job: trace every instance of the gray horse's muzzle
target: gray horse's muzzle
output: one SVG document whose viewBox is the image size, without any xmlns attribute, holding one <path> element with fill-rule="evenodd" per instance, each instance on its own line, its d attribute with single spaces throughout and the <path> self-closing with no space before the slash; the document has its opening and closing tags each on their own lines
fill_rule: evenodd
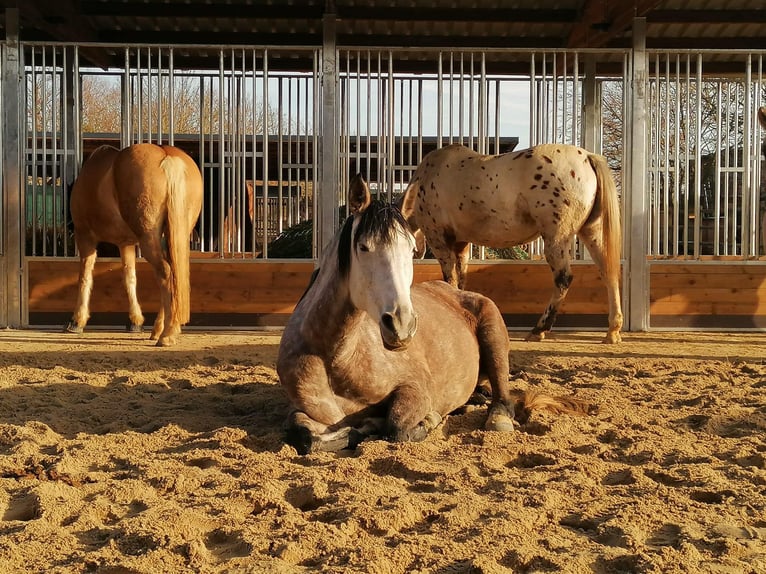
<svg viewBox="0 0 766 574">
<path fill-rule="evenodd" d="M 398 311 L 393 313 L 384 313 L 379 322 L 381 334 L 385 347 L 390 350 L 402 350 L 409 344 L 417 331 L 418 321 L 417 316 L 414 312 L 404 313 Z"/>
</svg>

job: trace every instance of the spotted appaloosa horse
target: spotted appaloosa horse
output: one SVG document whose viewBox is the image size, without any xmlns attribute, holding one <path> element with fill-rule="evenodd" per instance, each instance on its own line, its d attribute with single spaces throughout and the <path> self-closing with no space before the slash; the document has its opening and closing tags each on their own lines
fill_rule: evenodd
<svg viewBox="0 0 766 574">
<path fill-rule="evenodd" d="M 282 336 L 277 359 L 277 372 L 294 408 L 287 421 L 287 439 L 301 454 L 316 450 L 337 450 L 354 445 L 365 437 L 381 435 L 396 441 L 422 440 L 447 414 L 466 403 L 480 381 L 488 380 L 493 394 L 485 427 L 490 430 L 513 431 L 514 404 L 508 387 L 509 339 L 502 316 L 493 302 L 483 295 L 458 289 L 438 280 L 412 286 L 414 239 L 398 207 L 371 200 L 367 184 L 357 175 L 350 187 L 350 216 L 325 250 L 308 288 L 289 319 Z M 517 403 L 521 417 L 533 410 L 546 410 L 558 413 L 582 413 L 586 410 L 579 401 L 528 392 Z"/>
<path fill-rule="evenodd" d="M 573 278 L 570 264 L 572 239 L 576 233 L 590 253 L 606 282 L 609 306 L 609 330 L 603 342 L 618 344 L 623 321 L 620 296 L 621 223 L 617 190 L 605 158 L 572 145 L 546 144 L 519 151 L 494 156 L 480 154 L 462 145 L 452 145 L 430 152 L 420 163 L 401 201 L 402 210 L 418 240 L 418 254 L 422 256 L 425 250 L 424 238 L 440 263 L 444 280 L 460 288 L 464 288 L 471 243 L 492 247 L 505 248 L 529 242 L 539 237 L 543 237 L 545 258 L 553 273 L 554 283 L 553 294 L 545 311 L 526 340 L 542 340 L 551 328 Z"/>
<path fill-rule="evenodd" d="M 68 332 L 81 333 L 88 319 L 97 243 L 102 241 L 119 246 L 123 267 L 124 281 L 129 301 L 130 330 L 140 331 L 144 318 L 136 296 L 135 245 L 140 245 L 142 254 L 153 267 L 161 292 L 161 303 L 151 336 L 159 346 L 169 346 L 175 343 L 182 326 L 190 317 L 189 251 L 191 231 L 200 213 L 202 201 L 202 178 L 198 167 L 188 155 L 178 148 L 151 144 L 135 144 L 120 151 L 111 146 L 100 146 L 86 161 L 73 187 L 70 204 L 80 262 L 79 289 L 77 305 L 71 321 L 64 329 Z"/>
</svg>

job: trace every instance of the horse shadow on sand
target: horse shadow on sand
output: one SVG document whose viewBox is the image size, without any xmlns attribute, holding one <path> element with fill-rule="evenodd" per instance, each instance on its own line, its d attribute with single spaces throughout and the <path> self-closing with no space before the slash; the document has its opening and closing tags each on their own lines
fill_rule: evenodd
<svg viewBox="0 0 766 574">
<path fill-rule="evenodd" d="M 102 352 L 95 340 L 93 350 L 64 353 L 56 351 L 34 353 L 34 358 L 25 358 L 23 353 L 0 353 L 0 373 L 6 372 L 5 383 L 10 382 L 10 374 L 18 367 L 31 368 L 28 374 L 22 373 L 15 382 L 0 389 L 0 425 L 25 425 L 32 422 L 41 423 L 66 439 L 73 439 L 80 433 L 99 435 L 132 431 L 149 434 L 169 425 L 175 425 L 191 433 L 207 433 L 223 427 L 240 428 L 248 433 L 250 446 L 256 450 L 280 450 L 283 438 L 283 422 L 288 410 L 288 399 L 276 376 L 273 365 L 258 359 L 274 353 L 273 345 L 243 345 L 199 351 L 159 349 L 136 350 L 133 342 L 131 350 Z M 234 360 L 215 356 L 224 349 L 226 357 L 239 357 Z M 92 382 L 96 377 L 107 380 Z"/>
</svg>

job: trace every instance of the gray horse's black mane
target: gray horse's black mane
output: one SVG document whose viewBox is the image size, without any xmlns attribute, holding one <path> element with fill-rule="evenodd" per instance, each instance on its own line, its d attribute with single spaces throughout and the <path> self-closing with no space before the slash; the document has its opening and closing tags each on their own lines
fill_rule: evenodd
<svg viewBox="0 0 766 574">
<path fill-rule="evenodd" d="M 373 241 L 384 246 L 390 246 L 401 229 L 408 229 L 408 223 L 397 206 L 380 200 L 374 200 L 361 215 L 357 228 L 352 240 L 352 230 L 354 219 L 353 215 L 347 218 L 340 233 L 338 248 L 338 270 L 340 275 L 345 278 L 349 272 L 351 260 L 351 249 L 356 247 L 362 238 L 369 238 Z"/>
</svg>

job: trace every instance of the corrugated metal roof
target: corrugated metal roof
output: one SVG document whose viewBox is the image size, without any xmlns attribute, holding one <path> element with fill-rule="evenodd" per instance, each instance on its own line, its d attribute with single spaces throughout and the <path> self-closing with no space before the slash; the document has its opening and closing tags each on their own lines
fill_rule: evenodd
<svg viewBox="0 0 766 574">
<path fill-rule="evenodd" d="M 506 0 L 484 1 L 475 0 L 57 0 L 3 0 L 4 7 L 19 7 L 21 40 L 137 44 L 175 44 L 304 46 L 321 45 L 324 15 L 335 14 L 338 46 L 383 47 L 415 46 L 452 48 L 630 48 L 633 16 L 647 17 L 647 47 L 689 50 L 766 50 L 766 9 L 756 9 L 754 0 L 636 0 L 629 2 L 614 0 L 537 0 L 533 1 Z"/>
</svg>

